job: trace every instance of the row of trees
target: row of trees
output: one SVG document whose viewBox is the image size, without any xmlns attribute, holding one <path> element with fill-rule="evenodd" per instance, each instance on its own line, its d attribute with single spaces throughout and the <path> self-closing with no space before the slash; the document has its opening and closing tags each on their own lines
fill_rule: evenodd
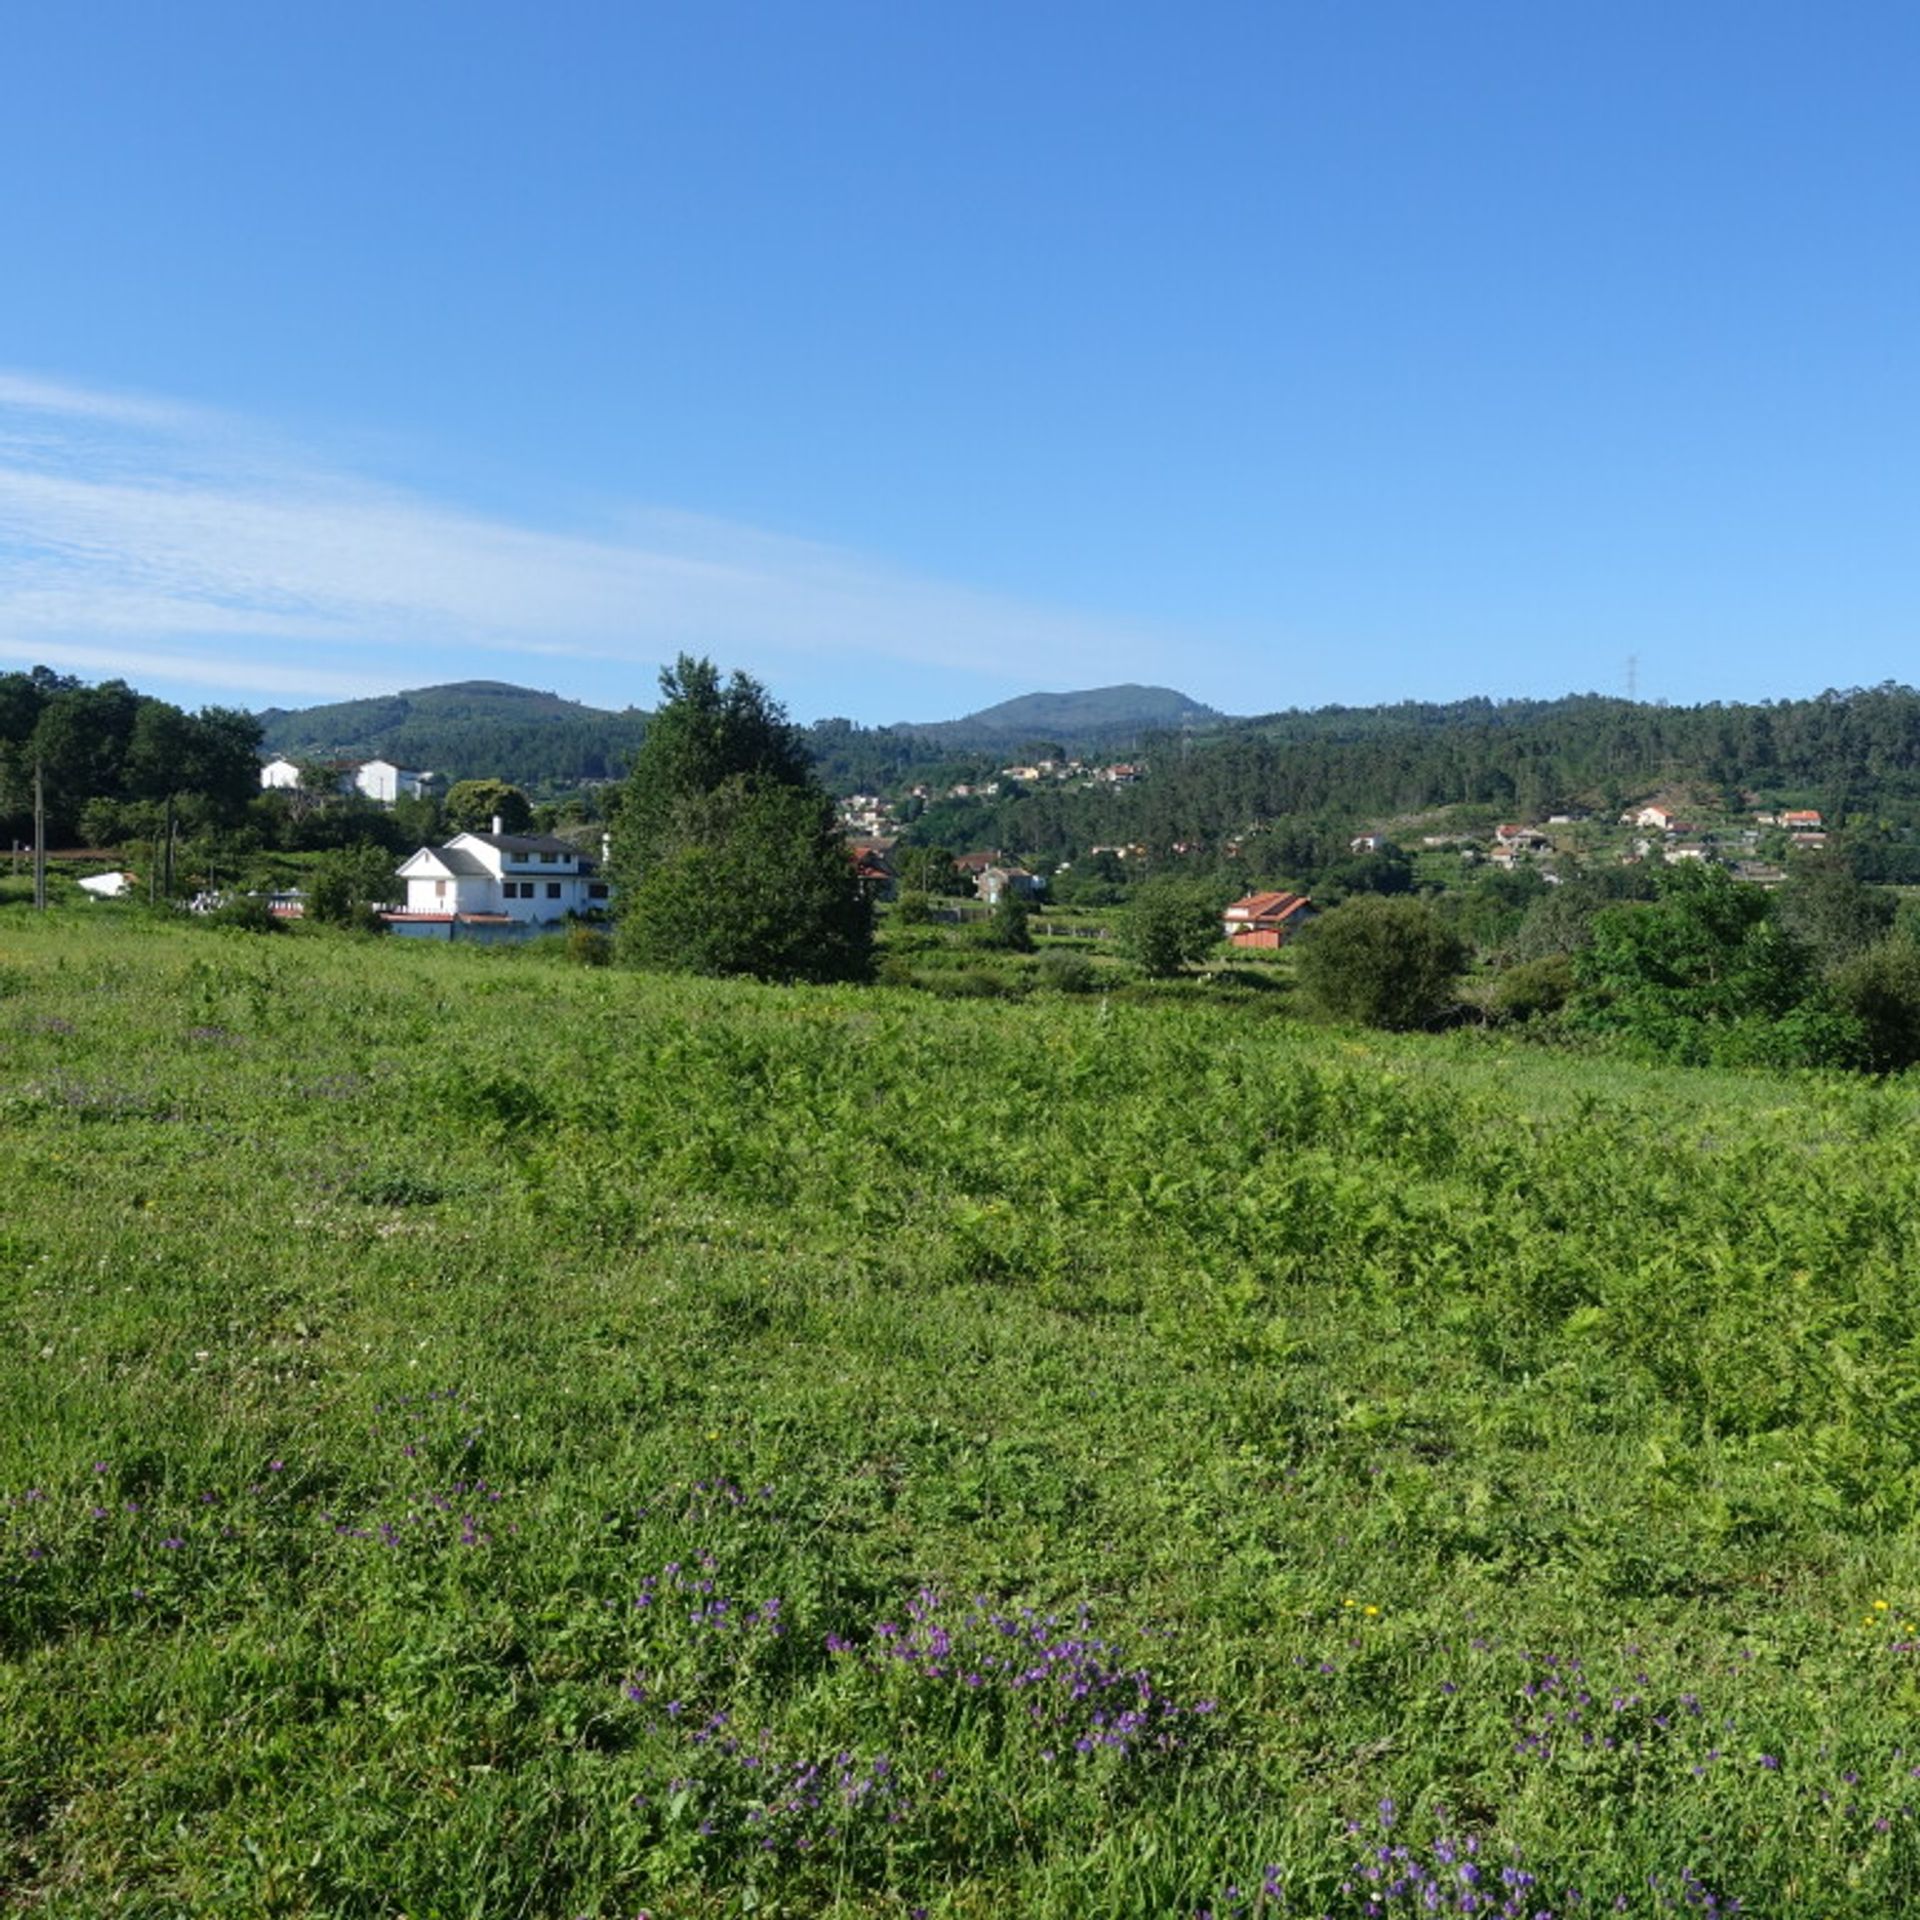
<svg viewBox="0 0 1920 1920">
<path fill-rule="evenodd" d="M 0 830 L 24 839 L 32 829 L 32 791 L 37 771 L 44 797 L 48 837 L 59 841 L 88 836 L 88 828 L 116 824 L 118 809 L 137 808 L 154 824 L 172 815 L 193 825 L 236 822 L 258 792 L 259 725 L 250 714 L 214 706 L 192 714 L 114 680 L 95 686 L 39 668 L 0 676 Z M 114 821 L 99 811 L 117 810 Z"/>
<path fill-rule="evenodd" d="M 1777 893 L 1738 880 L 1721 867 L 1691 863 L 1659 871 L 1639 899 L 1581 882 L 1547 890 L 1519 915 L 1481 922 L 1496 944 L 1477 949 L 1489 966 L 1470 1007 L 1462 1003 L 1461 976 L 1476 952 L 1461 903 L 1362 895 L 1321 918 L 1299 941 L 1297 976 L 1308 997 L 1333 1017 L 1392 1029 L 1429 1026 L 1469 1014 L 1514 1021 L 1548 1020 L 1556 1037 L 1605 1039 L 1639 1056 L 1680 1064 L 1827 1066 L 1891 1072 L 1920 1061 L 1920 928 L 1902 923 L 1897 899 L 1834 866 L 1810 868 Z"/>
</svg>

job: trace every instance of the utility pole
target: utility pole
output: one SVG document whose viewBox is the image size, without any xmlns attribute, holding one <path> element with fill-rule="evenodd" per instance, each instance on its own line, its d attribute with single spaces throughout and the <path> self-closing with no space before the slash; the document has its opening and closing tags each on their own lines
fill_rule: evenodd
<svg viewBox="0 0 1920 1920">
<path fill-rule="evenodd" d="M 47 904 L 46 891 L 44 791 L 41 761 L 36 760 L 34 768 L 33 800 L 34 808 L 34 908 L 43 912 Z"/>
<path fill-rule="evenodd" d="M 1631 703 L 1637 700 L 1638 664 L 1637 654 L 1630 654 L 1627 659 L 1626 674 L 1626 699 Z"/>
</svg>

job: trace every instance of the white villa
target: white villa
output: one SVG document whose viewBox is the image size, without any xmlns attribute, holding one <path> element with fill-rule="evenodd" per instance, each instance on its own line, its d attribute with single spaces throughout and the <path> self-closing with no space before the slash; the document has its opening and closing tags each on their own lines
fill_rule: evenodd
<svg viewBox="0 0 1920 1920">
<path fill-rule="evenodd" d="M 513 835 L 502 832 L 497 817 L 491 833 L 460 832 L 441 847 L 422 847 L 395 870 L 407 889 L 405 907 L 383 916 L 396 934 L 428 938 L 511 939 L 549 928 L 571 915 L 605 910 L 611 897 L 608 884 L 599 877 L 600 862 L 565 840 L 550 835 Z"/>
</svg>

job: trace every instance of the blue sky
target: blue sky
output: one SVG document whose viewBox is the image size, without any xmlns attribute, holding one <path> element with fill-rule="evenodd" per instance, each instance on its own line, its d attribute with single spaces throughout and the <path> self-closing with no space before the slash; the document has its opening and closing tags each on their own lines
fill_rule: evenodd
<svg viewBox="0 0 1920 1920">
<path fill-rule="evenodd" d="M 1644 697 L 1756 699 L 1919 675 L 1920 599 L 1920 9 L 1893 5 L 1419 3 L 1210 5 L 546 4 L 74 0 L 11 13 L 0 79 L 0 665 L 45 662 L 187 700 L 289 705 L 470 676 L 518 680 L 605 705 L 650 704 L 659 665 L 684 646 L 759 675 L 798 717 L 938 718 L 1032 689 L 1154 681 L 1239 713 L 1333 702 L 1624 689 L 1631 655 Z"/>
</svg>

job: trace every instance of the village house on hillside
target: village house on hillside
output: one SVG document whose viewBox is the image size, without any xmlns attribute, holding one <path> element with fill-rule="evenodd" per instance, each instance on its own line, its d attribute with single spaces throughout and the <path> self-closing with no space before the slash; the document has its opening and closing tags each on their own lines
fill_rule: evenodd
<svg viewBox="0 0 1920 1920">
<path fill-rule="evenodd" d="M 983 868 L 976 877 L 975 885 L 978 898 L 989 905 L 996 905 L 1004 895 L 1011 894 L 1030 899 L 1038 897 L 1045 889 L 1045 880 L 1022 866 L 994 864 Z"/>
<path fill-rule="evenodd" d="M 1677 816 L 1673 809 L 1659 804 L 1648 804 L 1635 809 L 1630 809 L 1622 815 L 1622 823 L 1642 828 L 1651 828 L 1664 832 L 1674 829 Z"/>
<path fill-rule="evenodd" d="M 877 845 L 861 844 L 850 849 L 855 876 L 863 894 L 871 901 L 891 901 L 897 896 L 897 879 L 885 849 Z"/>
<path fill-rule="evenodd" d="M 516 939 L 558 924 L 570 916 L 606 909 L 611 889 L 599 876 L 600 863 L 571 843 L 550 835 L 508 835 L 497 816 L 490 834 L 462 832 L 440 847 L 422 847 L 395 871 L 408 887 L 405 907 L 383 916 L 394 933 L 421 938 Z"/>
<path fill-rule="evenodd" d="M 1252 893 L 1226 907 L 1223 914 L 1223 935 L 1233 947 L 1266 951 L 1282 947 L 1318 915 L 1306 896 L 1290 892 L 1268 891 Z"/>
</svg>

